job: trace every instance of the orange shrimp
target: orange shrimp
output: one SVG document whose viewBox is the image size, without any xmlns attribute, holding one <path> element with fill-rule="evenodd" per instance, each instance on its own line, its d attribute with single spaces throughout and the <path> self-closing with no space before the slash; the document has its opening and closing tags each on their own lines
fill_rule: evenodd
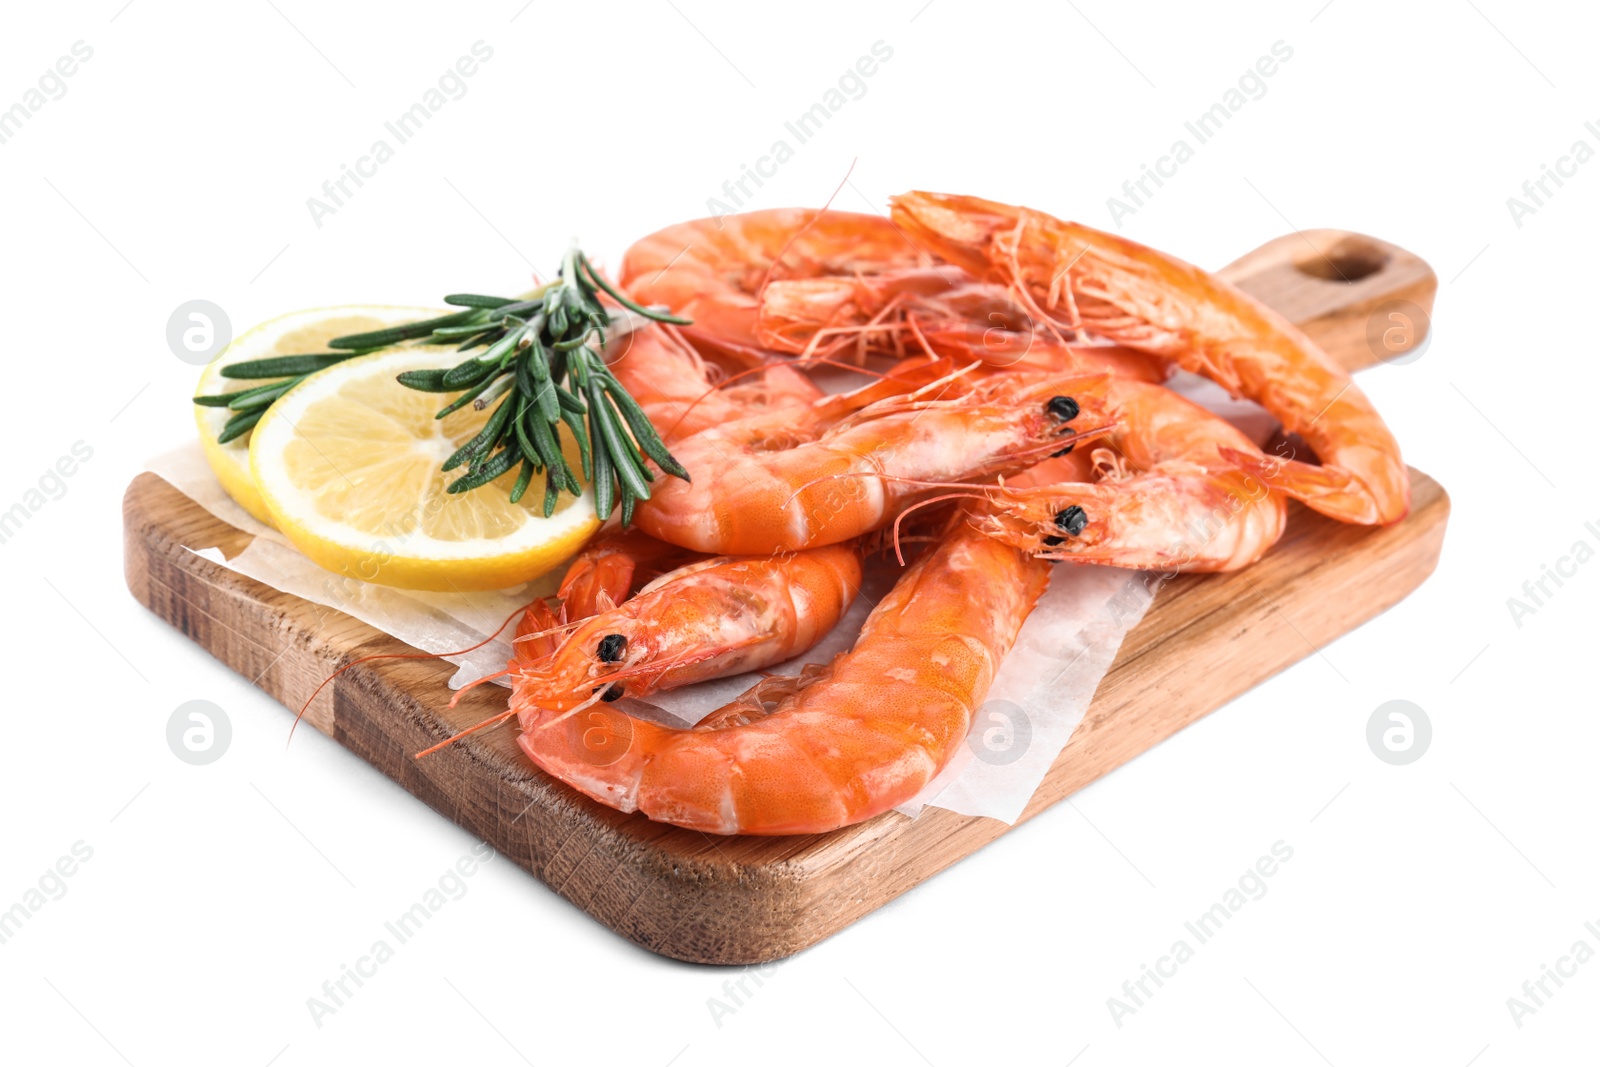
<svg viewBox="0 0 1600 1067">
<path fill-rule="evenodd" d="M 520 745 L 535 764 L 606 806 L 714 834 L 798 834 L 823 832 L 870 818 L 912 798 L 947 764 L 963 742 L 1001 662 L 1048 581 L 1048 566 L 961 523 L 908 570 L 868 618 L 852 650 L 795 678 L 768 679 L 691 730 L 666 727 L 600 704 L 572 714 L 550 708 L 519 684 L 512 701 L 520 710 Z"/>
<path fill-rule="evenodd" d="M 1127 380 L 1113 380 L 1108 387 L 1108 404 L 1119 421 L 1104 441 L 1109 447 L 1095 448 L 1087 460 L 1100 481 L 1089 483 L 1082 470 L 1082 451 L 1051 463 L 1077 465 L 1074 471 L 1033 469 L 988 495 L 990 503 L 973 520 L 986 533 L 1045 559 L 1167 571 L 1229 571 L 1254 563 L 1281 537 L 1286 521 L 1285 498 L 1225 457 L 1230 454 L 1260 454 L 1248 437 L 1224 420 L 1163 387 Z"/>
<path fill-rule="evenodd" d="M 695 320 L 684 332 L 701 348 L 749 366 L 778 353 L 799 356 L 803 365 L 854 346 L 859 358 L 871 353 L 899 358 L 927 347 L 1002 367 L 1026 363 L 1056 370 L 1072 359 L 1054 339 L 1033 329 L 1031 319 L 1002 283 L 980 282 L 956 265 L 937 263 L 929 253 L 917 249 L 880 216 L 804 209 L 776 209 L 679 224 L 638 241 L 625 256 L 621 279 L 640 301 L 662 303 Z M 1157 382 L 1166 378 L 1171 361 L 1124 347 L 1095 345 L 1085 358 L 1111 372 Z M 719 421 L 707 412 L 701 424 Z"/>
<path fill-rule="evenodd" d="M 705 680 L 748 672 L 790 659 L 810 648 L 836 625 L 860 588 L 860 553 L 853 545 L 837 545 L 777 556 L 707 559 L 670 571 L 621 604 L 585 619 L 552 644 L 549 634 L 519 643 L 511 665 L 515 709 L 531 701 L 548 710 L 567 711 L 624 696 L 637 697 Z M 537 617 L 528 626 L 548 620 Z"/>
<path fill-rule="evenodd" d="M 903 506 L 931 495 L 914 481 L 962 481 L 1019 470 L 1066 446 L 1104 431 L 1106 375 L 1057 374 L 1010 374 L 984 379 L 958 371 L 902 396 L 887 396 L 836 422 L 838 409 L 849 406 L 851 397 L 830 397 L 810 407 L 750 418 L 708 430 L 675 446 L 675 455 L 691 474 L 691 481 L 667 480 L 634 513 L 638 526 L 656 538 L 700 551 L 754 554 L 788 551 L 849 540 L 891 523 Z"/>
<path fill-rule="evenodd" d="M 1237 452 L 1228 456 L 1275 488 L 1342 522 L 1391 523 L 1403 518 L 1409 509 L 1409 477 L 1393 435 L 1350 375 L 1293 325 L 1245 293 L 1198 268 L 1137 243 L 1032 210 L 964 196 L 915 192 L 892 198 L 892 219 L 911 239 L 981 278 L 1005 281 L 1040 320 L 1066 331 L 1082 331 L 1169 359 L 1261 404 L 1282 422 L 1286 433 L 1298 433 L 1314 450 L 1322 465 Z"/>
<path fill-rule="evenodd" d="M 683 332 L 698 348 L 749 366 L 764 362 L 771 354 L 757 332 L 764 289 L 780 280 L 930 268 L 933 257 L 912 245 L 882 216 L 798 208 L 784 208 L 695 220 L 671 226 L 639 240 L 624 255 L 618 281 L 641 303 L 661 304 L 694 321 Z"/>
</svg>

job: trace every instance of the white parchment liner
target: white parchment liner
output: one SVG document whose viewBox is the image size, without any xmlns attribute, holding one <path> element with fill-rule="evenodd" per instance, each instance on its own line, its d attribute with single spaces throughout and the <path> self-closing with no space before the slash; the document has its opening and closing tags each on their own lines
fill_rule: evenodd
<svg viewBox="0 0 1600 1067">
<path fill-rule="evenodd" d="M 900 811 L 914 817 L 925 805 L 1014 823 L 1086 712 L 1125 635 L 1142 617 L 1150 601 L 1147 574 L 1097 566 L 1056 566 L 1047 589 L 1000 670 L 967 741 L 944 771 Z M 232 501 L 219 486 L 196 442 L 154 459 L 147 467 L 212 514 L 256 538 L 243 552 L 227 560 L 215 546 L 186 546 L 204 558 L 271 587 L 355 617 L 425 652 L 444 653 L 477 644 L 532 597 L 555 592 L 560 572 L 514 589 L 483 593 L 431 593 L 398 590 L 345 578 L 323 570 Z M 806 655 L 773 670 L 795 674 L 805 662 L 824 662 L 852 645 L 866 615 L 892 584 L 897 570 L 892 564 L 869 567 L 861 595 L 835 630 Z M 704 683 L 652 697 L 652 703 L 672 719 L 691 724 L 754 684 L 759 676 L 752 674 Z M 1225 415 L 1259 442 L 1273 427 L 1254 406 L 1230 401 L 1220 389 L 1198 380 L 1174 379 L 1179 390 Z M 460 668 L 449 682 L 452 689 L 504 668 L 512 647 L 504 634 L 472 654 L 445 657 Z"/>
</svg>

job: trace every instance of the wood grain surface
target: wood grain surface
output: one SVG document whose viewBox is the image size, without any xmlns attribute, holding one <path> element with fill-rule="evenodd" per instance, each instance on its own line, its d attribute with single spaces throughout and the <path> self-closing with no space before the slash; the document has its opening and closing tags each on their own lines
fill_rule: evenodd
<svg viewBox="0 0 1600 1067">
<path fill-rule="evenodd" d="M 600 922 L 649 950 L 687 961 L 736 965 L 782 958 L 818 942 L 1008 831 L 1006 824 L 930 808 L 914 820 L 892 813 L 829 834 L 781 838 L 717 837 L 658 824 L 600 806 L 531 766 L 515 744 L 514 726 L 482 733 L 419 762 L 411 754 L 504 708 L 505 690 L 479 686 L 449 711 L 446 682 L 455 669 L 437 660 L 393 660 L 359 664 L 322 691 L 306 719 L 437 810 L 486 841 Z M 1340 525 L 1293 504 L 1285 539 L 1262 561 L 1238 575 L 1183 576 L 1163 586 L 1142 622 L 1128 636 L 1085 717 L 1024 812 L 1028 819 L 1402 599 L 1431 573 L 1438 559 L 1450 504 L 1441 487 L 1413 470 L 1413 510 L 1406 520 L 1383 529 Z M 136 599 L 290 709 L 298 709 L 322 680 L 358 656 L 415 651 L 355 619 L 246 579 L 189 551 L 215 546 L 231 558 L 251 537 L 215 518 L 155 475 L 142 474 L 129 485 L 124 501 L 126 580 Z M 1340 231 L 1310 231 L 1278 240 L 1226 267 L 1224 274 L 1300 323 L 1349 366 L 1364 366 L 1422 341 L 1435 283 L 1425 264 L 1392 245 Z M 1367 323 L 1397 299 L 1421 309 L 1424 323 L 1396 347 L 1373 349 Z M 1355 281 L 1340 280 L 1360 262 L 1374 267 Z"/>
</svg>

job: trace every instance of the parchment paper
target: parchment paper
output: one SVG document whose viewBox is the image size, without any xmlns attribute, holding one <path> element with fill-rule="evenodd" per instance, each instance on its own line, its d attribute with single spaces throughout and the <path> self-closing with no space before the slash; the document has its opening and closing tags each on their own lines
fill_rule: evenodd
<svg viewBox="0 0 1600 1067">
<path fill-rule="evenodd" d="M 1098 566 L 1055 566 L 1049 587 L 1000 670 L 965 746 L 921 794 L 898 809 L 913 817 L 928 805 L 1014 823 L 1083 717 L 1124 636 L 1142 618 L 1152 599 L 1149 574 Z M 479 643 L 522 604 L 556 590 L 559 572 L 517 588 L 487 593 L 434 593 L 403 591 L 356 581 L 323 570 L 225 496 L 196 442 L 154 459 L 148 468 L 225 522 L 256 537 L 249 547 L 229 560 L 215 546 L 186 546 L 199 555 L 277 589 L 357 618 L 427 653 L 445 653 Z M 691 725 L 759 680 L 751 673 L 655 695 L 641 711 L 657 708 L 669 720 Z M 824 662 L 852 645 L 865 616 L 894 582 L 895 567 L 870 567 L 861 595 L 834 631 L 805 656 L 773 670 L 795 674 L 805 662 Z M 1274 425 L 1256 406 L 1230 399 L 1220 387 L 1183 375 L 1170 384 L 1238 424 L 1257 442 L 1269 435 Z M 503 635 L 472 654 L 444 657 L 460 668 L 449 682 L 452 690 L 503 668 L 510 656 L 510 637 Z"/>
</svg>

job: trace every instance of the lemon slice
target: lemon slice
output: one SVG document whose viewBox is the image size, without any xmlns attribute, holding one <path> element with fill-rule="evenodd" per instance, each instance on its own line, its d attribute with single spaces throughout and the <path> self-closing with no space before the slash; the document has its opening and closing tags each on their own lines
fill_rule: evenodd
<svg viewBox="0 0 1600 1067">
<path fill-rule="evenodd" d="M 287 314 L 260 324 L 234 339 L 225 350 L 205 366 L 194 395 L 213 395 L 238 391 L 263 382 L 225 378 L 221 371 L 230 364 L 274 356 L 328 352 L 327 342 L 333 338 L 431 318 L 446 312 L 427 308 L 354 305 L 313 309 Z M 250 433 L 222 445 L 216 440 L 233 413 L 227 408 L 193 406 L 205 456 L 225 491 L 259 521 L 272 522 L 250 476 L 248 454 Z M 447 359 L 438 365 L 450 365 Z"/>
<path fill-rule="evenodd" d="M 366 581 L 412 589 L 465 591 L 507 588 L 538 577 L 571 557 L 600 525 L 589 487 L 578 499 L 564 493 L 549 519 L 542 516 L 543 478 L 538 476 L 519 504 L 508 501 L 517 469 L 478 489 L 451 495 L 445 488 L 466 470 L 441 471 L 442 462 L 480 430 L 489 414 L 466 407 L 441 420 L 433 416 L 458 394 L 425 393 L 407 388 L 394 380 L 401 372 L 444 367 L 462 358 L 447 350 L 412 347 L 371 354 L 319 371 L 281 398 L 253 429 L 249 470 L 274 524 L 306 555 L 329 570 Z M 579 465 L 575 452 L 568 458 L 575 471 Z"/>
</svg>

